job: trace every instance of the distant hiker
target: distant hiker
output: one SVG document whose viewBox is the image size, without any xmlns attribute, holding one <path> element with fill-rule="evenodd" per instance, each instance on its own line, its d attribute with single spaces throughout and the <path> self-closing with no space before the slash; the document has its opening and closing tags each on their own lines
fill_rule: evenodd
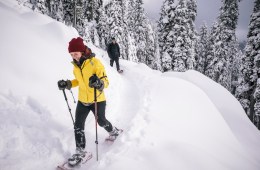
<svg viewBox="0 0 260 170">
<path fill-rule="evenodd" d="M 90 152 L 86 152 L 85 148 L 86 142 L 84 130 L 86 118 L 91 110 L 95 114 L 94 89 L 96 87 L 97 95 L 96 94 L 97 102 L 97 121 L 98 125 L 102 127 L 109 133 L 109 137 L 115 139 L 119 135 L 118 131 L 120 131 L 115 127 L 107 120 L 105 115 L 106 101 L 105 95 L 103 89 L 108 87 L 109 83 L 104 66 L 100 61 L 100 60 L 96 58 L 94 53 L 92 53 L 91 49 L 84 45 L 82 38 L 78 37 L 79 38 L 73 38 L 69 43 L 68 50 L 73 60 L 72 63 L 75 66 L 73 71 L 75 78 L 74 80 L 68 80 L 66 81 L 62 80 L 58 81 L 58 86 L 60 90 L 69 89 L 69 90 L 74 87 L 79 87 L 78 97 L 78 101 L 75 114 L 75 122 L 74 127 L 76 146 L 76 153 L 72 155 L 72 157 L 68 159 L 69 165 L 73 166 L 77 165 Z"/>
<path fill-rule="evenodd" d="M 107 50 L 110 60 L 110 66 L 113 67 L 113 63 L 115 62 L 116 63 L 116 67 L 118 72 L 120 73 L 123 71 L 120 68 L 119 64 L 120 50 L 118 43 L 117 43 L 115 38 L 112 38 L 112 42 L 108 45 Z"/>
</svg>

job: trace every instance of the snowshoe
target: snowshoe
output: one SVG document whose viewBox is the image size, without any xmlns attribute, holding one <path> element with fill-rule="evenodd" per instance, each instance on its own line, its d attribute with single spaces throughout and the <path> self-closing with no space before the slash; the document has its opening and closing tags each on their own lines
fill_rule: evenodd
<svg viewBox="0 0 260 170">
<path fill-rule="evenodd" d="M 115 127 L 113 127 L 113 129 L 110 133 L 109 131 L 109 135 L 105 140 L 105 141 L 109 141 L 114 142 L 117 138 L 123 131 L 122 129 L 119 129 Z"/>
<path fill-rule="evenodd" d="M 118 73 L 123 73 L 123 70 L 118 70 Z"/>
<path fill-rule="evenodd" d="M 57 169 L 60 170 L 73 170 L 74 168 L 86 163 L 86 162 L 92 158 L 92 154 L 93 153 L 82 150 L 76 150 L 76 153 L 72 155 L 69 159 L 62 164 L 57 166 Z"/>
</svg>

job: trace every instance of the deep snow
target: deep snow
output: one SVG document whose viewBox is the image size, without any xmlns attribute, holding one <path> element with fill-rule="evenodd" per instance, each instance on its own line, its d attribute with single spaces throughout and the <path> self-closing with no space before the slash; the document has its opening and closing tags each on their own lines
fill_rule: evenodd
<svg viewBox="0 0 260 170">
<path fill-rule="evenodd" d="M 112 145 L 108 145 L 103 142 L 107 134 L 102 128 L 98 128 L 99 138 L 99 151 L 100 159 L 97 163 L 94 157 L 85 168 L 91 170 L 113 170 L 118 169 L 131 170 L 135 169 L 146 170 L 155 170 L 159 169 L 168 170 L 176 169 L 181 170 L 226 170 L 260 170 L 260 136 L 258 131 L 247 117 L 238 101 L 224 88 L 196 71 L 162 73 L 152 70 L 143 64 L 120 60 L 121 65 L 125 71 L 121 76 L 110 66 L 106 52 L 90 44 L 86 44 L 95 52 L 97 57 L 104 63 L 110 82 L 109 88 L 105 90 L 107 101 L 107 118 L 115 125 L 125 130 L 121 137 Z M 78 36 L 76 30 L 42 15 L 20 6 L 14 0 L 8 1 L 0 0 L 0 15 L 1 27 L 0 34 L 0 55 L 1 59 L 0 66 L 1 70 L 0 97 L 0 170 L 6 170 L 55 169 L 56 165 L 75 151 L 72 122 L 62 92 L 57 89 L 57 81 L 61 79 L 73 79 L 71 58 L 67 51 L 67 45 L 71 38 Z M 94 116 L 90 114 L 86 122 L 87 149 L 95 154 L 95 131 Z M 70 105 L 74 115 L 75 107 L 71 94 L 67 91 Z M 74 96 L 77 97 L 77 89 L 73 89 Z"/>
</svg>

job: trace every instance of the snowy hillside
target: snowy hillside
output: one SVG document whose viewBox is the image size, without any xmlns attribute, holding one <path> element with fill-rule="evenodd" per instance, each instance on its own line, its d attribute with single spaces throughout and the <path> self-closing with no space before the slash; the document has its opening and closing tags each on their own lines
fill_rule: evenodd
<svg viewBox="0 0 260 170">
<path fill-rule="evenodd" d="M 227 90 L 196 71 L 188 71 L 184 73 L 169 72 L 163 73 L 152 70 L 144 65 L 122 60 L 120 62 L 125 72 L 120 76 L 114 68 L 109 67 L 109 60 L 106 52 L 90 44 L 87 44 L 104 64 L 110 81 L 110 87 L 106 89 L 107 103 L 106 115 L 111 122 L 125 131 L 119 139 L 111 146 L 103 142 L 107 134 L 102 128 L 98 128 L 99 138 L 99 150 L 100 160 L 91 159 L 84 169 L 91 170 L 159 170 L 175 170 L 260 170 L 260 133 L 247 117 L 238 101 L 227 91 Z M 75 147 L 72 122 L 62 92 L 57 89 L 57 81 L 61 79 L 73 79 L 71 58 L 67 51 L 68 42 L 78 35 L 75 29 L 19 6 L 13 1 L 0 0 L 0 19 L 1 23 L 0 36 L 0 66 L 1 70 L 0 75 L 1 80 L 0 87 L 0 170 L 38 170 L 54 169 L 57 165 L 74 152 Z M 86 131 L 87 149 L 95 154 L 95 124 L 93 115 L 89 114 L 86 123 Z M 75 105 L 69 91 L 66 92 L 74 114 Z M 77 89 L 73 89 L 74 96 L 77 97 Z"/>
</svg>

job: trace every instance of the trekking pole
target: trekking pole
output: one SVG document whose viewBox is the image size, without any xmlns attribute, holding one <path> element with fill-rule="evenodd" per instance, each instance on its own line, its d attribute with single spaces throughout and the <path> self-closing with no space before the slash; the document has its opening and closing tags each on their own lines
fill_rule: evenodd
<svg viewBox="0 0 260 170">
<path fill-rule="evenodd" d="M 97 91 L 96 93 L 97 90 L 94 86 L 94 95 L 95 109 L 95 121 L 96 135 L 96 142 L 95 140 L 96 146 L 96 152 L 97 162 L 98 160 L 98 139 L 97 124 L 97 118 L 98 120 L 97 111 Z"/>
<path fill-rule="evenodd" d="M 70 90 L 70 91 L 72 95 L 74 102 L 75 103 L 76 103 L 75 98 L 71 89 Z"/>
<path fill-rule="evenodd" d="M 71 111 L 71 109 L 68 103 L 67 97 L 65 91 L 65 89 L 62 89 L 66 102 L 71 116 L 73 122 L 73 126 L 75 124 Z"/>
</svg>

